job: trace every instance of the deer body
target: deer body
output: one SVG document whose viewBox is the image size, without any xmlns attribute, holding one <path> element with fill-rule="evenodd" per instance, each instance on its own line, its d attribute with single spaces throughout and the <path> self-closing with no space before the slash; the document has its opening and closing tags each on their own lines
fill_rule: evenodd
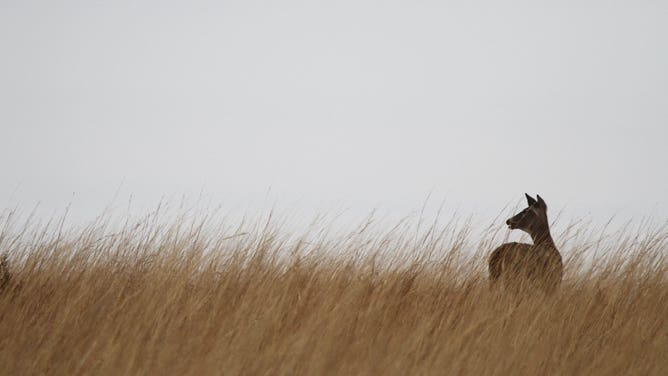
<svg viewBox="0 0 668 376">
<path fill-rule="evenodd" d="M 546 212 L 547 206 L 539 195 L 536 200 L 526 195 L 529 206 L 519 213 L 506 221 L 510 229 L 520 229 L 530 234 L 533 240 L 533 244 L 529 244 L 513 242 L 501 245 L 491 253 L 488 264 L 491 284 L 496 284 L 501 281 L 506 285 L 510 284 L 535 286 L 546 292 L 551 293 L 558 287 L 561 282 L 563 274 L 563 265 L 561 256 L 550 234 Z"/>
<path fill-rule="evenodd" d="M 9 263 L 7 259 L 7 254 L 3 254 L 0 258 L 0 290 L 1 290 L 8 284 L 12 277 L 9 266 Z"/>
</svg>

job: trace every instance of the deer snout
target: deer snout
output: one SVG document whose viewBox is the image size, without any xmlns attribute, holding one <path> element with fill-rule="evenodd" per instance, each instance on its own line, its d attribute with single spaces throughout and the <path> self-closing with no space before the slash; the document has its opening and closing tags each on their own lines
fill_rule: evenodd
<svg viewBox="0 0 668 376">
<path fill-rule="evenodd" d="M 507 220 L 506 223 L 510 229 L 515 229 L 514 222 L 513 223 L 512 218 L 511 218 Z"/>
</svg>

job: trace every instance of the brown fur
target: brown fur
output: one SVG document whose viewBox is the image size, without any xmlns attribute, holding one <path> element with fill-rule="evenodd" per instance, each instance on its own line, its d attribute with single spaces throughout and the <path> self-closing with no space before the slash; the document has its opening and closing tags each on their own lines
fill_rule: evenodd
<svg viewBox="0 0 668 376">
<path fill-rule="evenodd" d="M 513 242 L 503 244 L 494 250 L 489 259 L 489 265 L 490 281 L 494 284 L 502 280 L 504 285 L 515 284 L 519 286 L 526 282 L 547 292 L 553 292 L 560 284 L 563 273 L 563 268 L 561 256 L 556 248 L 545 246 L 538 246 L 522 243 Z"/>
<path fill-rule="evenodd" d="M 501 281 L 507 286 L 511 284 L 517 287 L 529 286 L 537 287 L 546 292 L 551 293 L 560 285 L 563 274 L 563 265 L 562 258 L 550 234 L 546 212 L 548 207 L 539 195 L 536 201 L 527 195 L 529 206 L 506 222 L 511 229 L 520 229 L 530 234 L 535 244 L 528 244 L 515 242 L 502 244 L 491 253 L 488 266 L 490 277 L 490 282 L 494 285 Z"/>
<path fill-rule="evenodd" d="M 4 254 L 0 257 L 0 290 L 4 288 L 9 282 L 11 279 L 11 274 L 8 261 L 7 256 L 8 255 Z"/>
</svg>

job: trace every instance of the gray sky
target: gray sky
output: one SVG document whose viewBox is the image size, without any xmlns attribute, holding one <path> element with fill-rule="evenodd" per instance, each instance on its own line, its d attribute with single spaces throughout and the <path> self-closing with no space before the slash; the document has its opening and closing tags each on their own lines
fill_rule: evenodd
<svg viewBox="0 0 668 376">
<path fill-rule="evenodd" d="M 121 198 L 132 194 L 135 205 L 151 207 L 159 200 L 198 195 L 202 191 L 213 201 L 237 208 L 270 201 L 321 208 L 339 204 L 365 211 L 373 207 L 404 213 L 419 206 L 430 192 L 438 200 L 445 198 L 463 212 L 492 213 L 522 198 L 523 192 L 541 193 L 552 208 L 566 207 L 574 214 L 604 218 L 612 214 L 668 217 L 668 150 L 668 1 L 558 1 L 541 3 L 533 1 L 249 1 L 0 1 L 0 206 L 28 208 L 39 200 L 45 214 L 71 203 L 74 215 L 84 218 L 98 214 L 119 189 Z"/>
</svg>

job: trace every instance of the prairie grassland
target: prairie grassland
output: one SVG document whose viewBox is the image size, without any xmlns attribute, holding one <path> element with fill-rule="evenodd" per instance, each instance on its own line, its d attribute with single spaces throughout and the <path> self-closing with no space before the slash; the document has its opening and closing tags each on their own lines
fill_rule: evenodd
<svg viewBox="0 0 668 376">
<path fill-rule="evenodd" d="M 404 375 L 446 374 L 499 375 L 577 374 L 582 375 L 664 375 L 668 366 L 668 232 L 666 227 L 632 229 L 605 243 L 594 234 L 587 237 L 572 236 L 578 229 L 555 236 L 565 258 L 566 275 L 560 290 L 552 297 L 529 291 L 520 294 L 489 288 L 486 276 L 486 257 L 503 239 L 503 227 L 489 228 L 482 239 L 472 239 L 467 224 L 432 225 L 418 232 L 401 225 L 383 231 L 364 224 L 351 233 L 329 237 L 323 229 L 288 235 L 270 221 L 222 231 L 195 221 L 179 220 L 167 225 L 149 219 L 111 231 L 103 221 L 84 229 L 65 231 L 53 226 L 14 226 L 6 215 L 0 245 L 8 255 L 12 277 L 0 293 L 0 373 L 10 375 L 39 374 L 69 375 L 84 374 L 109 375 L 145 374 L 160 375 L 349 374 Z"/>
</svg>

